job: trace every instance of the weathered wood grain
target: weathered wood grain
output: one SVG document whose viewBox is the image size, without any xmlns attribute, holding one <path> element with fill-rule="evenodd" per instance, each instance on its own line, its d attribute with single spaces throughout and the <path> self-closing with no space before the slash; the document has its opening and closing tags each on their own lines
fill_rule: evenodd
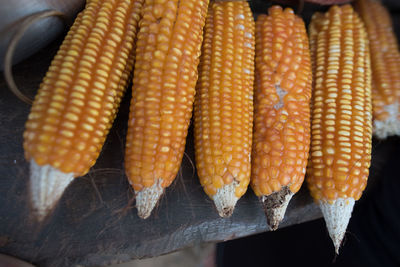
<svg viewBox="0 0 400 267">
<path fill-rule="evenodd" d="M 251 189 L 239 202 L 233 216 L 228 219 L 220 219 L 213 205 L 203 191 L 190 161 L 194 159 L 192 128 L 187 140 L 186 155 L 183 160 L 181 173 L 162 199 L 160 204 L 152 216 L 144 221 L 137 216 L 134 208 L 133 195 L 123 170 L 123 155 L 127 121 L 128 117 L 129 92 L 124 99 L 117 119 L 111 131 L 97 163 L 88 175 L 76 179 L 65 193 L 53 214 L 45 224 L 40 226 L 32 224 L 30 218 L 27 187 L 28 177 L 28 164 L 24 159 L 22 145 L 22 136 L 24 125 L 30 107 L 20 101 L 8 91 L 3 78 L 0 78 L 0 230 L 0 252 L 12 255 L 43 266 L 99 265 L 114 262 L 124 261 L 134 258 L 142 258 L 160 255 L 199 243 L 227 240 L 267 231 L 267 227 L 263 211 Z M 21 90 L 29 96 L 33 96 L 60 42 L 58 42 L 14 68 L 15 78 Z M 321 215 L 304 189 L 291 203 L 282 227 L 292 224 L 315 219 Z"/>
</svg>

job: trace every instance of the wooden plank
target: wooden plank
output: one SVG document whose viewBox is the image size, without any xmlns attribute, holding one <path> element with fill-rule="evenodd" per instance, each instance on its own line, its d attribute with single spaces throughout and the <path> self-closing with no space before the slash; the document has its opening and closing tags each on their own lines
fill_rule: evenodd
<svg viewBox="0 0 400 267">
<path fill-rule="evenodd" d="M 74 264 L 95 265 L 124 261 L 134 258 L 152 257 L 204 242 L 213 242 L 232 239 L 266 231 L 267 227 L 261 206 L 251 190 L 240 200 L 233 216 L 227 220 L 219 217 L 211 201 L 204 193 L 199 183 L 191 162 L 194 158 L 192 127 L 187 140 L 186 155 L 183 160 L 181 173 L 162 199 L 159 206 L 148 220 L 140 220 L 132 204 L 133 195 L 123 170 L 123 156 L 130 91 L 124 99 L 117 119 L 111 131 L 98 161 L 88 175 L 76 179 L 67 190 L 52 216 L 46 224 L 39 227 L 30 221 L 27 186 L 29 165 L 24 159 L 22 145 L 22 135 L 24 126 L 30 107 L 18 99 L 8 91 L 3 78 L 0 78 L 0 113 L 1 119 L 0 156 L 0 251 L 44 266 L 69 266 Z M 17 83 L 21 90 L 29 96 L 33 96 L 59 44 L 59 40 L 32 58 L 15 67 L 14 72 Z M 320 213 L 304 189 L 290 204 L 286 218 L 281 226 L 285 226 L 310 220 L 320 217 Z"/>
</svg>

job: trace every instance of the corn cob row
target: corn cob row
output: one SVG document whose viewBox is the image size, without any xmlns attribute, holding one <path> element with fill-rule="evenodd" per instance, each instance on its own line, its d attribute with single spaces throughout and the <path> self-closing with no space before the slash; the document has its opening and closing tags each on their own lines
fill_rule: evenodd
<svg viewBox="0 0 400 267">
<path fill-rule="evenodd" d="M 246 192 L 250 179 L 250 160 L 252 136 L 254 64 L 254 20 L 248 3 L 244 1 L 220 1 L 210 4 L 206 21 L 203 46 L 199 69 L 199 76 L 195 105 L 195 152 L 197 169 L 200 181 L 206 193 L 214 202 L 220 217 L 227 217 L 231 215 L 238 199 Z"/>
<path fill-rule="evenodd" d="M 134 56 L 134 42 L 142 4 L 142 0 L 108 0 L 104 1 L 88 1 L 83 11 L 79 14 L 52 62 L 35 98 L 26 126 L 24 134 L 24 146 L 26 159 L 30 161 L 31 168 L 30 187 L 33 208 L 38 220 L 42 220 L 52 209 L 74 177 L 81 176 L 87 173 L 96 160 L 98 156 L 115 116 L 133 66 Z"/>
<path fill-rule="evenodd" d="M 373 0 L 358 0 L 356 6 L 359 13 L 365 24 L 368 35 L 371 54 L 372 78 L 372 93 L 374 124 L 374 135 L 379 138 L 382 139 L 392 135 L 400 135 L 400 55 L 396 37 L 393 31 L 392 24 L 389 13 L 383 5 L 379 1 Z"/>
<path fill-rule="evenodd" d="M 148 217 L 167 186 L 171 184 L 178 172 L 184 151 L 188 127 L 190 122 L 197 78 L 197 67 L 199 60 L 203 29 L 209 0 L 146 0 L 143 9 L 143 18 L 140 23 L 136 52 L 137 56 L 134 72 L 132 96 L 128 126 L 125 160 L 126 173 L 136 193 L 136 206 L 138 210 L 138 215 L 142 218 Z"/>
<path fill-rule="evenodd" d="M 299 190 L 304 180 L 310 141 L 310 123 L 311 71 L 308 38 L 303 20 L 295 15 L 292 9 L 288 8 L 284 10 L 279 6 L 272 6 L 269 10 L 269 15 L 259 15 L 256 24 L 256 76 L 254 126 L 251 185 L 255 193 L 260 199 L 263 204 L 266 214 L 268 223 L 272 230 L 276 230 L 285 213 L 288 204 L 293 195 Z"/>
<path fill-rule="evenodd" d="M 314 199 L 320 206 L 337 253 L 349 221 L 355 200 L 359 199 L 366 185 L 368 177 L 371 155 L 372 116 L 371 99 L 371 70 L 367 35 L 362 22 L 349 4 L 341 7 L 335 6 L 331 7 L 327 13 L 313 15 L 310 27 L 310 45 L 315 64 L 312 118 L 310 159 L 307 174 L 309 188 Z"/>
</svg>

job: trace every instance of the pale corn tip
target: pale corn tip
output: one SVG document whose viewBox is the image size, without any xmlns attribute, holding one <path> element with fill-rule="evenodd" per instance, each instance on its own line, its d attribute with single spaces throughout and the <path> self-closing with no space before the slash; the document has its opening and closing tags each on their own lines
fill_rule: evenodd
<svg viewBox="0 0 400 267">
<path fill-rule="evenodd" d="M 374 120 L 373 124 L 374 130 L 374 134 L 377 138 L 381 139 L 385 139 L 389 136 L 396 135 L 400 135 L 400 120 L 398 119 L 400 115 L 399 112 L 399 103 L 396 101 L 395 103 L 388 105 L 387 105 L 382 108 L 387 112 L 388 116 L 385 120 L 381 121 L 382 120 Z"/>
<path fill-rule="evenodd" d="M 267 222 L 271 230 L 273 231 L 277 230 L 280 223 L 283 219 L 288 205 L 290 201 L 294 194 L 286 185 L 279 191 L 273 193 L 269 195 L 264 195 L 260 197 L 261 202 L 262 202 L 267 219 Z"/>
<path fill-rule="evenodd" d="M 236 196 L 235 191 L 239 184 L 237 182 L 233 181 L 232 183 L 225 185 L 221 188 L 217 190 L 217 192 L 212 198 L 220 217 L 226 218 L 231 216 L 234 210 L 236 204 L 239 198 Z"/>
<path fill-rule="evenodd" d="M 30 162 L 30 183 L 31 205 L 35 215 L 36 220 L 40 222 L 44 220 L 48 214 L 52 211 L 65 190 L 72 181 L 74 177 L 74 173 L 64 173 L 54 168 L 49 165 L 40 166 L 32 159 Z"/>
<path fill-rule="evenodd" d="M 334 244 L 336 254 L 339 254 L 339 249 L 345 234 L 352 212 L 355 202 L 353 198 L 339 198 L 331 204 L 329 202 L 321 201 L 319 205 L 324 217 L 329 234 Z"/>
<path fill-rule="evenodd" d="M 136 207 L 138 211 L 138 216 L 143 219 L 147 219 L 151 214 L 152 210 L 153 210 L 164 191 L 164 189 L 161 185 L 163 181 L 163 179 L 157 179 L 155 183 L 150 187 L 146 187 L 140 191 L 136 193 Z"/>
</svg>

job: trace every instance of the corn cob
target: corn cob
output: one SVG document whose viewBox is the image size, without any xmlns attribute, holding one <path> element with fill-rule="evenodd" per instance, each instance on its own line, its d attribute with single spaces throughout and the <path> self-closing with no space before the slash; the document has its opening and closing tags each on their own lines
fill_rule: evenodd
<svg viewBox="0 0 400 267">
<path fill-rule="evenodd" d="M 310 158 L 307 173 L 308 184 L 311 194 L 320 207 L 324 216 L 330 236 L 333 241 L 337 254 L 347 227 L 355 201 L 359 199 L 366 185 L 368 177 L 371 155 L 372 116 L 371 97 L 371 70 L 367 35 L 362 22 L 349 4 L 341 7 L 335 6 L 331 7 L 327 13 L 314 15 L 310 25 L 310 45 L 315 65 L 312 117 L 311 126 L 311 143 Z"/>
<path fill-rule="evenodd" d="M 140 23 L 140 29 L 137 42 L 137 59 L 135 64 L 130 112 L 125 158 L 125 165 L 127 176 L 135 191 L 138 214 L 141 218 L 147 218 L 150 214 L 166 187 L 170 185 L 178 172 L 184 151 L 187 133 L 192 111 L 197 77 L 197 67 L 199 60 L 203 29 L 209 0 L 146 0 L 143 9 L 143 18 Z"/>
<path fill-rule="evenodd" d="M 83 11 L 79 14 L 61 46 L 40 86 L 29 116 L 24 134 L 24 146 L 26 159 L 30 161 L 31 174 L 30 187 L 33 208 L 38 220 L 42 220 L 52 209 L 74 177 L 85 175 L 96 161 L 115 116 L 133 66 L 134 56 L 134 42 L 142 4 L 142 0 L 108 0 L 104 1 L 88 1 Z"/>
<path fill-rule="evenodd" d="M 359 0 L 356 6 L 359 13 L 365 24 L 368 35 L 371 54 L 372 80 L 372 97 L 374 122 L 373 123 L 375 136 L 382 139 L 392 135 L 400 135 L 400 55 L 396 37 L 393 31 L 392 24 L 389 13 L 386 9 L 379 1 L 373 0 Z"/>
<path fill-rule="evenodd" d="M 269 10 L 269 15 L 259 15 L 256 24 L 256 75 L 254 125 L 251 186 L 263 204 L 266 214 L 268 223 L 272 230 L 276 230 L 285 213 L 288 204 L 293 195 L 299 190 L 304 180 L 310 142 L 310 123 L 311 71 L 308 38 L 303 20 L 295 15 L 292 9 L 288 8 L 284 10 L 279 6 L 272 6 Z"/>
<path fill-rule="evenodd" d="M 246 191 L 250 180 L 250 160 L 252 136 L 254 61 L 254 20 L 248 3 L 244 1 L 219 1 L 211 3 L 206 21 L 204 39 L 199 69 L 199 79 L 196 90 L 195 111 L 195 152 L 197 169 L 200 181 L 206 193 L 214 202 L 220 217 L 227 217 L 231 215 L 238 200 Z"/>
</svg>

